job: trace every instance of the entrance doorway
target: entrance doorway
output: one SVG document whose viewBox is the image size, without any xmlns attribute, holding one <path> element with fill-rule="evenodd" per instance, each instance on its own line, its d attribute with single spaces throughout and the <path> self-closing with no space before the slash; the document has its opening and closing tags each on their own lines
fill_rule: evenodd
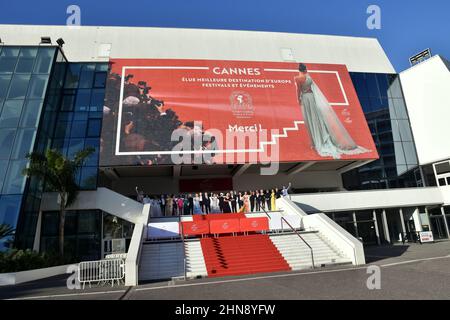
<svg viewBox="0 0 450 320">
<path fill-rule="evenodd" d="M 430 215 L 430 222 L 433 235 L 434 239 L 445 239 L 447 238 L 446 229 L 444 223 L 444 217 L 441 215 Z"/>
</svg>

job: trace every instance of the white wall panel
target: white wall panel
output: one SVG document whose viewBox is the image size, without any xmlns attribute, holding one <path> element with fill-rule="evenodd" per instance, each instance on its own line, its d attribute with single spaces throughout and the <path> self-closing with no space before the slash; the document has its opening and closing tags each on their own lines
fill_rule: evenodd
<svg viewBox="0 0 450 320">
<path fill-rule="evenodd" d="M 415 66 L 401 73 L 400 76 L 416 146 L 420 165 L 426 164 L 450 158 L 450 142 L 448 130 L 450 122 L 450 73 L 440 56 L 435 56 L 430 59 Z"/>
<path fill-rule="evenodd" d="M 106 61 L 105 54 L 111 43 L 111 57 L 118 58 L 156 58 L 201 59 L 267 61 L 284 61 L 282 48 L 291 50 L 294 59 L 299 62 L 316 63 L 345 64 L 351 72 L 365 72 L 394 73 L 395 71 L 377 39 L 337 36 L 301 34 L 266 32 L 193 29 L 117 27 L 105 27 L 83 26 L 76 29 L 63 26 L 4 25 L 0 25 L 0 33 L 3 42 L 8 45 L 35 45 L 39 43 L 41 36 L 50 36 L 54 44 L 59 37 L 65 40 L 64 51 L 70 61 Z"/>
</svg>

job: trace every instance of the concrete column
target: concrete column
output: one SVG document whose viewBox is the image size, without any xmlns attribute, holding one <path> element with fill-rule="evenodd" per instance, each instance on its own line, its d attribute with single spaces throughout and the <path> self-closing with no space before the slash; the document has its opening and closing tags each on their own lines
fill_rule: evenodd
<svg viewBox="0 0 450 320">
<path fill-rule="evenodd" d="M 386 214 L 386 210 L 384 209 L 383 208 L 382 215 L 382 221 L 384 232 L 385 238 L 387 242 L 391 243 L 391 241 L 389 231 L 387 220 Z"/>
<path fill-rule="evenodd" d="M 404 237 L 406 233 L 405 223 L 404 220 L 403 212 L 402 208 L 399 209 L 399 213 L 401 224 L 401 228 L 403 235 Z"/>
<path fill-rule="evenodd" d="M 353 211 L 353 222 L 355 229 L 356 238 L 359 238 L 358 225 L 357 227 L 356 213 L 357 212 Z"/>
<path fill-rule="evenodd" d="M 379 245 L 381 244 L 380 235 L 378 227 L 378 225 L 376 211 L 377 210 L 373 210 L 373 217 L 375 229 L 375 231 L 377 239 L 377 244 Z"/>
<path fill-rule="evenodd" d="M 40 242 L 41 234 L 42 216 L 42 211 L 39 211 L 37 223 L 35 235 L 33 246 L 33 251 L 39 252 L 40 250 Z"/>
<path fill-rule="evenodd" d="M 416 232 L 419 232 L 423 230 L 422 227 L 422 225 L 419 213 L 419 209 L 420 208 L 416 207 L 414 212 L 413 213 L 413 218 L 415 225 Z"/>
<path fill-rule="evenodd" d="M 450 233 L 449 228 L 446 217 L 444 208 L 445 207 L 441 206 L 441 212 L 443 217 L 444 223 L 445 228 L 447 233 L 447 238 L 449 238 L 450 240 Z"/>
</svg>

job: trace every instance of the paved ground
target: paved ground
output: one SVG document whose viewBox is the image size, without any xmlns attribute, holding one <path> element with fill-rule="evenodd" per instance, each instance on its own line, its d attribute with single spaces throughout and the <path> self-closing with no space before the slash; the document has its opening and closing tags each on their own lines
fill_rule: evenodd
<svg viewBox="0 0 450 320">
<path fill-rule="evenodd" d="M 312 299 L 416 299 L 420 300 L 431 299 L 450 299 L 450 241 L 421 245 L 417 244 L 366 248 L 366 258 L 369 265 L 378 265 L 381 271 L 381 290 L 369 290 L 366 284 L 368 276 L 367 266 L 357 267 L 340 267 L 323 269 L 312 271 L 250 276 L 204 279 L 188 281 L 151 283 L 132 288 L 122 287 L 100 287 L 82 290 L 67 290 L 66 285 L 66 276 L 62 276 L 21 285 L 0 288 L 0 299 L 121 299 L 125 300 L 160 299 L 175 300 L 179 299 L 226 300 L 231 299 L 254 300 L 273 299 L 277 300 Z"/>
</svg>

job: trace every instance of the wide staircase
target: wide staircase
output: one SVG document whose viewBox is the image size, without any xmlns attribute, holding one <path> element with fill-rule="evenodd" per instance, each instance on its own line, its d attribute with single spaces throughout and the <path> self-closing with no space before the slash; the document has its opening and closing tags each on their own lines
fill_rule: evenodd
<svg viewBox="0 0 450 320">
<path fill-rule="evenodd" d="M 313 261 L 315 267 L 323 267 L 341 264 L 352 264 L 351 259 L 347 257 L 333 246 L 329 240 L 323 238 L 319 232 L 314 231 L 312 232 L 301 232 L 300 235 L 306 242 L 306 244 L 296 233 L 286 234 L 274 234 L 269 237 L 288 263 L 292 270 L 298 270 L 309 269 L 313 267 Z M 313 260 L 311 257 L 311 248 L 313 255 Z"/>
<path fill-rule="evenodd" d="M 201 241 L 197 239 L 185 241 L 184 250 L 182 241 L 165 242 L 145 242 L 142 248 L 139 269 L 139 281 L 146 281 L 166 279 L 181 278 L 185 276 L 185 263 L 184 256 L 186 252 L 186 277 L 193 278 L 207 276 L 207 272 L 200 242 Z"/>
<path fill-rule="evenodd" d="M 203 250 L 208 276 L 213 277 L 274 272 L 291 270 L 289 265 L 274 245 L 268 235 L 256 234 L 254 235 L 213 238 L 205 238 L 201 239 L 201 245 Z"/>
</svg>

